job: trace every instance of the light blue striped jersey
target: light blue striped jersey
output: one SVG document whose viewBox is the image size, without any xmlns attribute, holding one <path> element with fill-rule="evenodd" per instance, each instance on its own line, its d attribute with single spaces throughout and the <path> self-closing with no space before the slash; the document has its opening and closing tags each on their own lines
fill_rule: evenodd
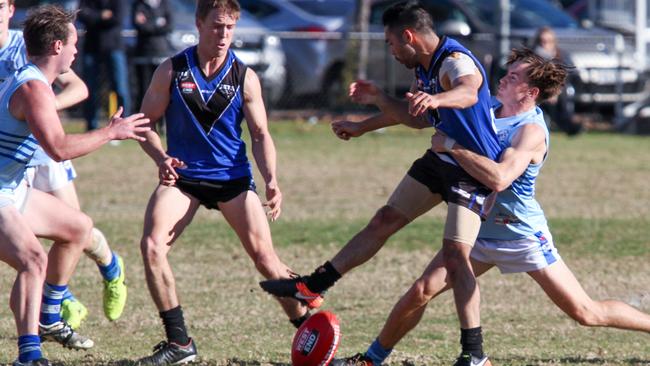
<svg viewBox="0 0 650 366">
<path fill-rule="evenodd" d="M 35 65 L 28 63 L 22 67 L 12 76 L 0 84 L 0 189 L 15 189 L 24 177 L 25 170 L 35 151 L 39 146 L 37 141 L 32 134 L 26 122 L 18 120 L 9 112 L 9 103 L 11 98 L 18 88 L 25 83 L 32 80 L 40 80 L 50 88 L 50 85 L 45 77 Z"/>
<path fill-rule="evenodd" d="M 192 179 L 225 181 L 252 175 L 251 167 L 246 154 L 246 146 L 241 137 L 244 99 L 243 95 L 244 81 L 247 68 L 230 49 L 221 69 L 214 76 L 206 77 L 198 64 L 198 54 L 193 46 L 172 57 L 172 76 L 170 88 L 170 103 L 165 112 L 167 131 L 168 155 L 181 159 L 188 167 L 177 170 L 180 176 Z"/>
<path fill-rule="evenodd" d="M 0 50 L 0 82 L 12 76 L 16 71 L 27 63 L 26 50 L 22 32 L 15 30 L 8 30 L 8 38 L 6 43 Z"/>
<path fill-rule="evenodd" d="M 0 81 L 10 77 L 20 68 L 27 64 L 27 58 L 26 49 L 22 32 L 17 30 L 9 30 L 8 42 L 0 50 Z M 40 146 L 39 146 L 28 166 L 36 166 L 45 164 L 51 159 L 43 150 Z"/>
<path fill-rule="evenodd" d="M 536 124 L 545 130 L 547 151 L 543 161 L 537 164 L 529 164 L 523 174 L 514 181 L 510 187 L 497 195 L 496 201 L 486 220 L 482 225 L 478 236 L 480 239 L 513 240 L 541 235 L 549 232 L 547 222 L 543 210 L 535 198 L 535 181 L 548 155 L 549 143 L 549 133 L 541 108 L 537 107 L 529 111 L 514 116 L 503 118 L 495 118 L 495 123 L 497 128 L 499 140 L 504 149 L 511 146 L 512 140 L 519 128 L 527 124 Z M 494 106 L 495 112 L 502 105 L 499 103 Z"/>
</svg>

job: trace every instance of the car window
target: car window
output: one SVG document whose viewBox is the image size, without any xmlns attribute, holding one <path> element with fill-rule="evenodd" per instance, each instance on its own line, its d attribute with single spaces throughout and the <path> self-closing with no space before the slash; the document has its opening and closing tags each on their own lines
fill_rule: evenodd
<svg viewBox="0 0 650 366">
<path fill-rule="evenodd" d="M 354 1 L 350 0 L 305 0 L 307 1 L 299 0 L 293 0 L 290 2 L 303 10 L 315 15 L 332 16 L 345 16 L 351 12 L 354 8 Z"/>
<path fill-rule="evenodd" d="M 262 19 L 278 12 L 280 10 L 273 5 L 262 1 L 256 0 L 240 0 L 239 2 L 241 7 L 250 13 L 258 19 Z"/>
<path fill-rule="evenodd" d="M 571 16 L 546 1 L 530 0 L 510 0 L 511 27 L 516 28 L 538 28 L 544 26 L 549 26 L 555 28 L 577 28 L 578 26 Z M 499 4 L 497 0 L 460 0 L 471 9 L 482 22 L 489 25 L 496 26 L 497 22 Z"/>
</svg>

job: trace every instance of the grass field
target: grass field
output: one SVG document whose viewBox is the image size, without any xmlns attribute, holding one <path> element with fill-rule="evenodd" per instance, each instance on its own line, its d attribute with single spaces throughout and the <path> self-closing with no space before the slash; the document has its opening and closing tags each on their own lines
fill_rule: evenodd
<svg viewBox="0 0 650 366">
<path fill-rule="evenodd" d="M 538 198 L 547 212 L 559 251 L 588 292 L 596 299 L 617 298 L 650 312 L 650 138 L 603 134 L 589 134 L 573 139 L 553 134 L 550 158 L 538 183 Z M 398 128 L 347 142 L 336 140 L 326 124 L 311 125 L 297 122 L 272 123 L 272 130 L 279 154 L 279 180 L 284 195 L 283 216 L 271 226 L 280 256 L 298 272 L 308 272 L 331 256 L 361 228 L 386 199 L 414 159 L 422 154 L 429 142 L 430 131 L 414 131 Z M 121 365 L 147 354 L 165 334 L 146 287 L 139 249 L 144 209 L 156 182 L 156 168 L 134 142 L 126 142 L 74 161 L 80 178 L 76 181 L 83 207 L 125 260 L 130 297 L 123 318 L 112 324 L 101 313 L 101 281 L 94 263 L 83 257 L 70 287 L 91 312 L 80 331 L 94 339 L 97 346 L 89 352 L 69 352 L 50 342 L 44 345 L 45 354 L 57 365 Z M 284 365 L 290 363 L 290 344 L 294 331 L 273 299 L 261 291 L 256 283 L 261 280 L 232 232 L 217 212 L 201 210 L 170 254 L 190 334 L 196 339 L 203 365 Z M 556 309 L 532 280 L 523 275 L 503 276 L 494 270 L 480 279 L 485 346 L 495 365 L 650 365 L 650 335 L 609 329 L 583 328 Z M 422 270 L 440 246 L 444 209 L 438 207 L 396 235 L 372 261 L 351 273 L 329 292 L 325 308 L 334 311 L 341 319 L 342 337 L 339 356 L 363 351 L 375 337 L 393 304 Z M 449 365 L 459 353 L 459 331 L 451 295 L 444 294 L 432 302 L 420 326 L 399 345 L 388 360 L 391 365 Z M 15 327 L 8 305 L 8 294 L 14 275 L 8 266 L 0 264 L 0 365 L 12 362 L 16 354 Z"/>
</svg>

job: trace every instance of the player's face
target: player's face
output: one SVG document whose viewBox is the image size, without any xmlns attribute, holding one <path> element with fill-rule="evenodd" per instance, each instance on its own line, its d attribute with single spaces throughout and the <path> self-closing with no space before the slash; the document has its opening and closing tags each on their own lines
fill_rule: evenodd
<svg viewBox="0 0 650 366">
<path fill-rule="evenodd" d="M 531 87 L 528 83 L 528 80 L 526 72 L 529 64 L 520 62 L 516 62 L 511 65 L 508 68 L 507 74 L 500 79 L 498 87 L 497 97 L 503 104 L 515 103 L 523 100 L 530 93 Z"/>
<path fill-rule="evenodd" d="M 418 58 L 415 49 L 404 39 L 403 34 L 385 28 L 385 40 L 390 49 L 391 53 L 396 60 L 408 68 L 411 69 L 415 68 L 418 64 Z"/>
<path fill-rule="evenodd" d="M 196 23 L 199 34 L 199 43 L 204 51 L 208 51 L 212 57 L 221 57 L 226 54 L 231 44 L 235 26 L 239 16 L 220 9 L 212 9 L 204 19 L 197 19 Z"/>
<path fill-rule="evenodd" d="M 65 73 L 69 71 L 77 53 L 77 47 L 76 49 L 77 39 L 77 34 L 76 29 L 73 24 L 69 23 L 68 25 L 69 31 L 69 35 L 67 41 L 62 45 L 61 54 L 61 73 Z"/>
<path fill-rule="evenodd" d="M 8 0 L 0 0 L 0 36 L 3 38 L 9 27 L 9 20 L 13 15 L 15 10 L 14 5 L 10 5 Z"/>
</svg>

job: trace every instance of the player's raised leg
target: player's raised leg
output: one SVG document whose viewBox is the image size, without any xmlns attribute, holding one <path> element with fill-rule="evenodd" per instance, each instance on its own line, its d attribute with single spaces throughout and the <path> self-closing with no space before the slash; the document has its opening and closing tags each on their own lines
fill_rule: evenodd
<svg viewBox="0 0 650 366">
<path fill-rule="evenodd" d="M 293 279 L 277 280 L 269 280 L 260 282 L 261 287 L 267 292 L 276 296 L 297 298 L 313 308 L 320 306 L 324 292 L 332 286 L 342 276 L 354 268 L 370 260 L 383 246 L 389 238 L 413 220 L 437 205 L 442 201 L 441 195 L 430 192 L 428 187 L 422 184 L 407 174 L 400 182 L 385 205 L 376 212 L 367 225 L 348 242 L 332 259 L 316 269 L 311 275 Z"/>
<path fill-rule="evenodd" d="M 197 353 L 195 342 L 188 336 L 181 306 L 177 296 L 174 276 L 170 265 L 167 256 L 174 242 L 191 221 L 199 206 L 199 201 L 182 192 L 177 187 L 159 185 L 151 196 L 145 215 L 144 228 L 141 244 L 141 250 L 143 258 L 147 283 L 151 296 L 158 310 L 164 326 L 167 339 L 156 346 L 152 355 L 139 360 L 137 365 L 164 365 L 191 361 L 196 357 Z"/>
<path fill-rule="evenodd" d="M 43 293 L 40 318 L 40 331 L 42 340 L 56 341 L 66 347 L 77 349 L 87 349 L 92 348 L 94 344 L 92 340 L 77 333 L 61 318 L 61 305 L 67 285 L 85 245 L 90 238 L 90 231 L 92 227 L 92 220 L 81 212 L 72 208 L 49 194 L 36 190 L 32 190 L 25 205 L 24 216 L 27 220 L 31 229 L 36 236 L 53 240 L 54 242 L 48 256 L 48 262 L 47 273 Z"/>
<path fill-rule="evenodd" d="M 561 258 L 546 268 L 528 273 L 542 288 L 553 302 L 564 312 L 583 326 L 589 326 L 612 327 L 621 329 L 641 331 L 650 333 L 650 316 L 623 302 L 614 300 L 595 301 L 587 294 L 574 275 Z"/>
</svg>

